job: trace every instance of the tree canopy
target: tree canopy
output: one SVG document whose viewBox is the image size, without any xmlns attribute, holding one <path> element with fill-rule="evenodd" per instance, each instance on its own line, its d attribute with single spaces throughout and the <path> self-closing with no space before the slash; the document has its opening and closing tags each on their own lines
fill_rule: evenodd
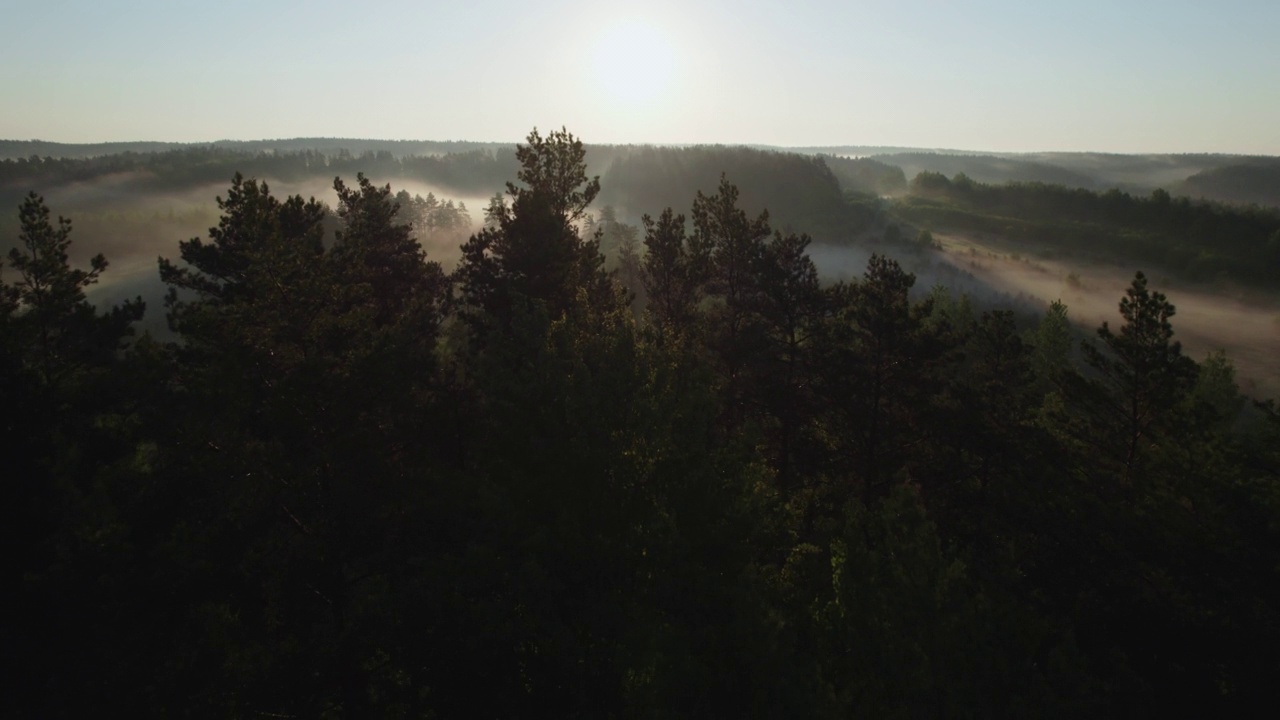
<svg viewBox="0 0 1280 720">
<path fill-rule="evenodd" d="M 591 212 L 602 185 L 587 173 L 585 145 L 567 131 L 535 132 L 518 149 L 516 178 L 490 204 L 452 274 L 425 250 L 420 236 L 459 211 L 357 175 L 354 184 L 335 178 L 336 208 L 297 195 L 278 199 L 261 179 L 235 174 L 207 235 L 178 242 L 178 257 L 159 259 L 172 342 L 131 334 L 145 309 L 138 300 L 100 311 L 84 289 L 110 279 L 105 257 L 70 267 L 71 226 L 33 194 L 20 205 L 17 244 L 0 276 L 0 388 L 4 402 L 5 496 L 10 615 L 0 637 L 19 662 L 0 707 L 15 716 L 77 716 L 119 709 L 143 716 L 282 717 L 1099 716 L 1242 715 L 1274 704 L 1280 660 L 1279 412 L 1241 396 L 1225 353 L 1195 362 L 1176 341 L 1174 305 L 1139 272 L 1119 304 L 1119 321 L 1080 344 L 1060 302 L 1038 318 L 975 305 L 941 287 L 925 293 L 897 259 L 873 254 L 860 278 L 823 284 L 809 255 L 810 238 L 748 204 L 730 174 L 628 227 L 610 205 Z M 630 253 L 608 270 L 599 247 L 605 235 Z"/>
</svg>

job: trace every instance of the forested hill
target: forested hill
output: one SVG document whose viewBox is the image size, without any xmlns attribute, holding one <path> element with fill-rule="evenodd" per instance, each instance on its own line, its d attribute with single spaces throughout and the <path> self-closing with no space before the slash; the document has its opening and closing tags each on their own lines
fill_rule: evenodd
<svg viewBox="0 0 1280 720">
<path fill-rule="evenodd" d="M 1280 165 L 1279 159 L 1215 154 L 1123 154 L 1076 152 L 1007 153 L 869 146 L 785 147 L 748 146 L 757 150 L 843 158 L 867 158 L 900 169 L 908 180 L 921 172 L 936 172 L 948 175 L 962 174 L 984 183 L 1039 182 L 1099 190 L 1114 188 L 1142 192 L 1162 187 L 1172 193 L 1236 203 L 1278 204 L 1276 170 Z M 241 141 L 225 140 L 196 143 L 148 142 L 120 142 L 81 144 L 40 141 L 0 140 L 0 160 L 34 159 L 79 159 L 189 151 L 197 153 L 219 150 L 237 154 L 320 154 L 330 158 L 388 154 L 397 160 L 417 156 L 467 155 L 478 152 L 496 155 L 511 154 L 514 143 L 459 141 L 387 140 L 350 138 L 292 138 L 286 139 Z M 588 166 L 593 174 L 604 174 L 615 160 L 655 146 L 645 145 L 595 145 L 588 148 Z M 666 149 L 697 147 L 669 144 Z"/>
<path fill-rule="evenodd" d="M 602 188 L 586 174 L 586 149 L 570 133 L 532 134 L 516 152 L 517 172 L 449 273 L 418 242 L 405 209 L 439 212 L 439 204 L 408 202 L 362 176 L 333 181 L 335 208 L 236 175 L 219 192 L 216 224 L 150 266 L 170 291 L 160 308 L 135 301 L 95 309 L 83 292 L 113 271 L 102 255 L 71 264 L 72 227 L 33 192 L 20 203 L 15 246 L 0 276 L 0 527 L 5 544 L 1 642 L 12 659 L 0 697 L 1 717 L 452 718 L 1247 717 L 1280 703 L 1280 408 L 1241 396 L 1230 359 L 1218 352 L 1198 362 L 1182 353 L 1174 303 L 1138 272 L 1119 300 L 1118 319 L 1080 343 L 1061 302 L 1030 319 L 1004 308 L 982 312 L 940 288 L 919 294 L 915 275 L 878 253 L 852 282 L 821 284 L 804 235 L 778 229 L 727 179 L 678 202 L 688 216 L 651 206 L 642 239 L 609 273 L 586 219 Z M 166 316 L 174 342 L 134 334 L 147 312 Z M 821 161 L 784 157 L 826 188 Z"/>
<path fill-rule="evenodd" d="M 444 187 L 457 194 L 486 197 L 500 191 L 518 167 L 514 145 L 437 155 L 414 155 L 399 157 L 388 151 L 353 153 L 344 150 L 328 153 L 312 150 L 281 152 L 261 152 L 209 146 L 197 146 L 159 152 L 132 152 L 88 158 L 22 158 L 0 161 L 0 203 L 14 207 L 26 192 L 36 188 L 53 195 L 66 188 L 75 188 L 77 206 L 70 209 L 98 211 L 105 209 L 125 210 L 152 197 L 223 184 L 237 172 L 253 177 L 288 183 L 320 181 L 327 186 L 335 175 L 354 176 L 357 172 L 379 178 L 411 179 Z"/>
<path fill-rule="evenodd" d="M 601 203 L 614 205 L 634 216 L 663 207 L 685 208 L 697 191 L 709 192 L 719 184 L 722 174 L 741 189 L 741 205 L 753 214 L 768 208 L 774 225 L 781 228 L 800 229 L 825 239 L 844 240 L 865 221 L 845 201 L 840 184 L 821 158 L 790 153 L 741 147 L 695 146 L 683 148 L 642 147 L 615 159 L 601 178 Z"/>
<path fill-rule="evenodd" d="M 1280 158 L 1257 158 L 1249 162 L 1215 167 L 1195 174 L 1176 186 L 1176 192 L 1193 197 L 1238 204 L 1252 204 L 1280 208 Z"/>
<path fill-rule="evenodd" d="M 335 154 L 342 151 L 354 154 L 387 152 L 399 157 L 410 155 L 434 155 L 513 147 L 514 143 L 458 141 L 385 140 L 349 138 L 293 138 L 287 139 L 241 141 L 237 140 L 224 140 L 191 143 L 143 141 L 139 142 L 63 143 L 34 140 L 0 140 L 0 159 L 11 159 L 36 157 L 65 158 L 85 158 L 126 153 L 150 153 L 184 149 L 217 148 L 246 152 L 290 152 L 313 151 Z"/>
<path fill-rule="evenodd" d="M 909 180 L 922 172 L 940 173 L 949 176 L 963 174 L 972 179 L 985 183 L 1036 182 L 1103 191 L 1114 188 L 1132 192 L 1148 193 L 1159 187 L 1174 193 L 1230 202 L 1256 202 L 1258 198 L 1270 197 L 1272 179 L 1232 170 L 1227 175 L 1233 179 L 1235 195 L 1215 192 L 1208 186 L 1193 188 L 1182 183 L 1197 174 L 1242 165 L 1256 168 L 1280 161 L 1276 159 L 1216 154 L 1124 154 L 1077 152 L 1004 153 L 945 150 L 928 151 L 894 148 L 835 147 L 798 150 L 843 158 L 865 158 L 901 169 Z"/>
<path fill-rule="evenodd" d="M 908 221 L 936 230 L 962 230 L 1000 236 L 1024 244 L 1028 250 L 1045 250 L 1071 257 L 1129 265 L 1149 263 L 1186 280 L 1239 282 L 1272 292 L 1280 275 L 1280 210 L 1176 198 L 1161 189 L 1147 195 L 1133 195 L 1113 189 L 1103 193 L 1042 183 L 984 184 L 958 174 L 954 179 L 938 173 L 922 173 L 911 180 L 910 195 L 894 204 L 894 213 Z"/>
<path fill-rule="evenodd" d="M 892 196 L 902 194 L 907 188 L 907 178 L 901 167 L 870 157 L 854 158 L 831 155 L 822 155 L 823 160 L 836 177 L 843 188 L 849 191 L 884 196 Z"/>
<path fill-rule="evenodd" d="M 1101 184 L 1098 179 L 1086 173 L 1079 172 L 1054 164 L 1015 157 L 975 154 L 897 153 L 874 157 L 879 162 L 900 167 L 908 178 L 912 178 L 922 172 L 938 172 L 949 176 L 962 173 L 976 180 L 984 182 L 1009 182 L 1034 181 L 1058 184 L 1073 187 L 1095 188 Z"/>
<path fill-rule="evenodd" d="M 287 183 L 318 181 L 327 185 L 335 175 L 352 176 L 360 172 L 370 177 L 424 183 L 455 196 L 487 198 L 500 191 L 519 169 L 514 145 L 431 155 L 397 155 L 387 150 L 321 152 L 317 150 L 266 152 L 210 145 L 153 152 L 131 152 L 87 158 L 20 158 L 0 161 L 0 207 L 14 207 L 29 190 L 36 189 L 52 194 L 74 187 L 75 204 L 67 211 L 122 212 L 152 196 L 164 197 L 183 190 L 200 190 L 223 183 L 237 172 L 252 177 Z M 826 240 L 844 240 L 867 224 L 875 209 L 846 201 L 840 185 L 822 159 L 799 154 L 728 146 L 659 147 L 614 145 L 585 147 L 589 172 L 602 175 L 602 205 L 614 205 L 633 221 L 653 208 L 686 206 L 696 192 L 715 189 L 723 173 L 741 188 L 744 205 L 758 210 L 768 206 L 779 227 L 802 228 Z"/>
</svg>

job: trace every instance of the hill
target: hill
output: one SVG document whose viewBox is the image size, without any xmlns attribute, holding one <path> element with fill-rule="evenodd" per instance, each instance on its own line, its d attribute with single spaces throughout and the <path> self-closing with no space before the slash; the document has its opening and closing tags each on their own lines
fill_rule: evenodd
<svg viewBox="0 0 1280 720">
<path fill-rule="evenodd" d="M 1238 204 L 1254 204 L 1264 206 L 1280 207 L 1280 158 L 1258 158 L 1251 162 L 1220 166 L 1199 172 L 1189 177 L 1177 186 L 1177 193 L 1199 198 Z"/>
</svg>

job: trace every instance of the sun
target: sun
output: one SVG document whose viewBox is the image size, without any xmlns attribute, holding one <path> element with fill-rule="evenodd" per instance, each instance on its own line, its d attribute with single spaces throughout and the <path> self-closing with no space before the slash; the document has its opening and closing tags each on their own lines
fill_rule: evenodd
<svg viewBox="0 0 1280 720">
<path fill-rule="evenodd" d="M 666 34 L 659 28 L 641 19 L 625 19 L 606 25 L 596 37 L 592 54 L 592 75 L 598 96 L 607 102 L 622 106 L 631 111 L 656 111 L 670 101 L 675 90 L 677 65 L 674 49 Z"/>
</svg>

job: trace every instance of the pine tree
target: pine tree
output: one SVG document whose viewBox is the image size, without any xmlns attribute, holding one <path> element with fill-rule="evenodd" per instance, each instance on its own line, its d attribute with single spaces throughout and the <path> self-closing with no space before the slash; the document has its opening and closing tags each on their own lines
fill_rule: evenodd
<svg viewBox="0 0 1280 720">
<path fill-rule="evenodd" d="M 925 321 L 932 311 L 929 299 L 913 304 L 909 298 L 916 276 L 903 270 L 896 260 L 873 254 L 862 279 L 850 287 L 836 290 L 839 305 L 823 378 L 847 423 L 847 439 L 853 467 L 860 476 L 866 498 L 883 493 L 893 472 L 905 458 L 908 439 L 917 430 L 913 417 L 927 415 L 935 379 L 929 366 L 943 354 L 936 331 L 926 326 Z"/>
<path fill-rule="evenodd" d="M 1104 416 L 1110 429 L 1103 432 L 1119 440 L 1116 454 L 1122 468 L 1122 476 L 1127 482 L 1140 467 L 1145 449 L 1155 440 L 1153 433 L 1181 402 L 1196 381 L 1197 367 L 1193 360 L 1182 355 L 1181 343 L 1172 339 L 1174 334 L 1170 319 L 1175 313 L 1175 308 L 1162 293 L 1149 291 L 1145 274 L 1138 272 L 1118 306 L 1125 322 L 1116 334 L 1105 321 L 1097 333 L 1108 353 L 1089 342 L 1083 346 L 1085 360 L 1099 374 L 1103 392 L 1101 398 Z"/>
<path fill-rule="evenodd" d="M 102 254 L 92 256 L 88 270 L 71 268 L 68 258 L 72 225 L 70 219 L 59 217 L 55 227 L 42 197 L 32 191 L 20 206 L 20 242 L 8 253 L 9 263 L 18 275 L 16 282 L 4 291 L 0 307 L 14 325 L 13 330 L 23 341 L 24 366 L 36 373 L 43 383 L 58 385 L 68 380 L 70 376 L 111 362 L 125 339 L 133 334 L 131 325 L 142 317 L 146 307 L 139 297 L 100 315 L 86 299 L 85 290 L 97 282 L 109 263 Z"/>
<path fill-rule="evenodd" d="M 617 302 L 596 238 L 583 239 L 577 225 L 600 190 L 598 178 L 586 178 L 585 145 L 566 130 L 553 131 L 544 139 L 535 128 L 516 152 L 521 168 L 517 177 L 521 184 L 507 183 L 510 206 L 491 201 L 486 228 L 472 237 L 462 248 L 462 259 L 454 275 L 473 321 L 480 320 L 476 310 L 488 316 L 488 321 L 510 322 L 519 304 L 534 303 L 543 306 L 552 318 L 563 316 L 575 302 L 579 292 L 585 292 L 591 303 L 606 305 Z"/>
<path fill-rule="evenodd" d="M 645 230 L 643 270 L 642 279 L 648 302 L 647 310 L 659 343 L 665 343 L 668 338 L 686 333 L 693 322 L 704 278 L 698 277 L 686 234 L 684 216 L 675 214 L 671 208 L 666 208 L 656 220 L 646 215 L 642 219 Z"/>
<path fill-rule="evenodd" d="M 99 280 L 109 264 L 100 253 L 90 259 L 88 270 L 70 266 L 71 221 L 59 216 L 56 226 L 42 197 L 33 192 L 19 206 L 20 233 L 8 257 L 13 282 L 0 275 L 0 432 L 0 456 L 6 459 L 0 488 L 4 543 L 12 549 L 3 565 L 6 604 L 15 619 L 2 633 L 4 645 L 22 661 L 0 706 L 0 713 L 19 716 L 78 715 L 127 693 L 121 683 L 138 681 L 129 662 L 118 662 L 134 653 L 110 645 L 130 642 L 114 622 L 137 614 L 131 587 L 127 592 L 111 572 L 130 567 L 127 508 L 138 494 L 128 470 L 137 447 L 135 404 L 123 350 L 145 308 L 140 297 L 100 313 L 88 300 L 84 291 Z"/>
</svg>

